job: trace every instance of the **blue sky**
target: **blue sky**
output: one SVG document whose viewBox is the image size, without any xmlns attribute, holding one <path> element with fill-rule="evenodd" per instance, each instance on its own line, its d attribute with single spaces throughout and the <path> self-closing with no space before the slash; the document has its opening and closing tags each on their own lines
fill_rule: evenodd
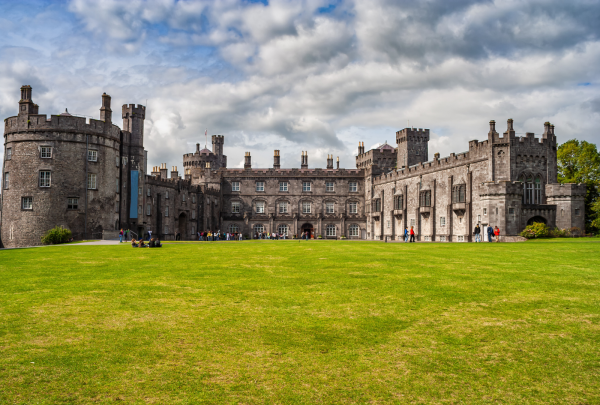
<svg viewBox="0 0 600 405">
<path fill-rule="evenodd" d="M 298 167 L 302 150 L 308 150 L 310 167 L 324 167 L 327 154 L 339 155 L 343 166 L 352 168 L 359 140 L 370 146 L 386 141 L 394 144 L 396 131 L 408 125 L 431 128 L 430 157 L 437 151 L 444 155 L 465 150 L 469 139 L 485 139 L 489 120 L 495 119 L 503 131 L 505 119 L 514 118 L 517 132 L 542 132 L 545 120 L 553 122 L 560 142 L 575 138 L 599 142 L 600 109 L 599 74 L 600 58 L 600 5 L 599 1 L 521 0 L 475 0 L 271 1 L 224 0 L 218 1 L 128 0 L 73 0 L 65 1 L 0 1 L 0 117 L 16 115 L 20 85 L 31 84 L 42 114 L 57 114 L 67 108 L 73 113 L 99 117 L 100 95 L 105 91 L 113 97 L 113 110 L 126 103 L 147 104 L 146 139 L 150 167 L 162 163 L 181 166 L 182 154 L 195 150 L 195 142 L 204 143 L 204 133 L 225 135 L 225 149 L 230 167 L 241 166 L 245 150 L 252 152 L 254 166 L 271 167 L 273 149 L 282 149 L 282 166 Z"/>
</svg>

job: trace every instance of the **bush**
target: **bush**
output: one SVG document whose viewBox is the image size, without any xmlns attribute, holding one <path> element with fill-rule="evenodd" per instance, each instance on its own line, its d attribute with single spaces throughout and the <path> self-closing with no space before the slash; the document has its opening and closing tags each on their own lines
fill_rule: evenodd
<svg viewBox="0 0 600 405">
<path fill-rule="evenodd" d="M 42 244 L 48 245 L 49 244 L 57 244 L 64 243 L 68 242 L 71 238 L 72 234 L 70 230 L 57 226 L 56 227 L 46 232 L 44 236 L 41 239 Z"/>
<path fill-rule="evenodd" d="M 543 238 L 549 236 L 549 228 L 545 224 L 541 223 L 533 223 L 532 225 L 528 225 L 520 234 L 523 238 L 524 237 L 528 239 L 535 238 Z"/>
<path fill-rule="evenodd" d="M 566 237 L 570 237 L 571 235 L 569 231 L 569 230 L 564 229 L 560 229 L 556 227 L 554 229 L 549 231 L 550 238 L 551 237 L 557 238 Z"/>
</svg>

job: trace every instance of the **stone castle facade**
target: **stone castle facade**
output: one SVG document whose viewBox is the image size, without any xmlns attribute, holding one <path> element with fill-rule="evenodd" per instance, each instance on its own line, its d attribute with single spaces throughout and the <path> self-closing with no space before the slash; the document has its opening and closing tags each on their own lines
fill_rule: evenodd
<svg viewBox="0 0 600 405">
<path fill-rule="evenodd" d="M 253 168 L 250 153 L 246 152 L 244 169 L 229 169 L 224 151 L 225 138 L 221 135 L 212 135 L 212 150 L 196 148 L 195 152 L 184 155 L 182 176 L 174 165 L 169 173 L 166 163 L 147 171 L 147 153 L 144 149 L 145 106 L 131 104 L 122 106 L 122 129 L 112 122 L 111 97 L 103 93 L 99 120 L 73 116 L 67 112 L 49 117 L 39 114 L 29 86 L 22 86 L 18 115 L 5 119 L 2 181 L 1 242 L 6 247 L 37 246 L 43 233 L 57 225 L 70 228 L 76 238 L 98 238 L 115 235 L 119 228 L 130 228 L 138 237 L 150 230 L 163 239 L 174 239 L 177 233 L 184 239 L 195 239 L 198 231 L 239 232 L 251 238 L 258 232 L 276 232 L 291 237 L 306 232 L 312 237 L 381 240 L 399 240 L 406 226 L 413 226 L 420 241 L 469 242 L 475 224 L 498 226 L 509 239 L 535 220 L 565 229 L 584 228 L 584 185 L 557 184 L 557 146 L 553 126 L 546 122 L 542 138 L 535 138 L 533 132 L 517 138 L 510 119 L 504 133 L 499 135 L 492 120 L 486 141 L 469 141 L 469 151 L 442 158 L 436 153 L 433 160 L 428 160 L 429 129 L 406 128 L 396 133 L 396 147 L 384 144 L 367 152 L 360 142 L 355 169 L 344 169 L 329 155 L 324 169 L 308 169 L 308 153 L 302 151 L 300 168 L 281 169 L 278 149 L 274 151 L 273 168 Z"/>
</svg>

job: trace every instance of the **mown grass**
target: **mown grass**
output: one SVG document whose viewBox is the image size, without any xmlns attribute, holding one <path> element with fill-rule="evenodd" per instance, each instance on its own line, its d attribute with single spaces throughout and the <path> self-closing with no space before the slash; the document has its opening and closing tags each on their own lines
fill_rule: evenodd
<svg viewBox="0 0 600 405">
<path fill-rule="evenodd" d="M 365 242 L 287 241 L 169 244 L 160 249 L 133 249 L 129 246 L 59 246 L 0 252 L 0 403 L 12 404 L 155 403 L 159 404 L 228 403 L 434 403 L 586 404 L 600 403 L 600 243 L 581 239 L 502 244 L 389 244 Z"/>
</svg>

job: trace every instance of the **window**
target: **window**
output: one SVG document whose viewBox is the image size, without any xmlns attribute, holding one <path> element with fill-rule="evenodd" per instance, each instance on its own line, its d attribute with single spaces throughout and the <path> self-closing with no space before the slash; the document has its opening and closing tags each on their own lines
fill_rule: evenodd
<svg viewBox="0 0 600 405">
<path fill-rule="evenodd" d="M 143 191 L 142 187 L 138 187 L 138 195 L 141 196 L 143 195 Z"/>
<path fill-rule="evenodd" d="M 444 235 L 440 236 L 439 237 L 439 241 L 442 242 L 446 242 L 446 236 L 442 236 Z"/>
<path fill-rule="evenodd" d="M 444 227 L 446 224 L 446 218 L 444 217 L 440 217 L 440 227 Z"/>
<path fill-rule="evenodd" d="M 483 208 L 483 214 L 484 216 L 487 215 L 487 208 Z"/>
<path fill-rule="evenodd" d="M 403 208 L 403 196 L 401 195 L 396 195 L 394 201 L 394 209 L 397 210 L 402 210 Z"/>
<path fill-rule="evenodd" d="M 42 187 L 50 187 L 51 173 L 50 171 L 40 171 L 39 174 L 39 186 Z"/>
<path fill-rule="evenodd" d="M 170 207 L 166 206 L 164 212 L 164 216 L 167 217 L 169 216 L 169 208 Z"/>
<path fill-rule="evenodd" d="M 78 208 L 78 198 L 67 198 L 67 209 L 72 210 L 77 210 Z"/>
<path fill-rule="evenodd" d="M 349 228 L 349 236 L 359 237 L 359 226 L 357 225 L 351 225 Z"/>
<path fill-rule="evenodd" d="M 256 209 L 256 213 L 263 214 L 265 213 L 265 204 L 263 201 L 259 201 L 255 203 Z"/>
<path fill-rule="evenodd" d="M 539 177 L 538 176 L 535 180 L 534 187 L 534 193 L 535 203 L 540 204 L 542 203 L 541 184 L 541 178 Z"/>
<path fill-rule="evenodd" d="M 459 184 L 461 185 L 457 185 L 453 186 L 452 191 L 452 202 L 455 203 L 465 203 L 466 185 L 464 184 Z"/>
<path fill-rule="evenodd" d="M 326 182 L 326 192 L 333 192 L 334 190 L 334 183 L 332 182 Z"/>
<path fill-rule="evenodd" d="M 32 197 L 22 197 L 22 209 L 27 210 L 32 210 Z"/>
<path fill-rule="evenodd" d="M 415 226 L 415 222 L 416 222 L 414 218 L 410 220 L 410 226 L 414 227 Z"/>
<path fill-rule="evenodd" d="M 305 214 L 310 214 L 311 212 L 311 203 L 309 202 L 302 202 L 302 213 Z"/>
<path fill-rule="evenodd" d="M 192 196 L 192 203 L 195 204 L 196 202 L 196 197 L 194 193 Z"/>
<path fill-rule="evenodd" d="M 141 218 L 143 214 L 143 209 L 142 205 L 139 205 L 138 208 L 138 218 Z"/>
<path fill-rule="evenodd" d="M 240 191 L 240 183 L 238 182 L 234 182 L 230 183 L 232 184 L 232 191 Z"/>
<path fill-rule="evenodd" d="M 358 212 L 358 203 L 356 202 L 349 202 L 349 213 L 352 214 L 357 214 Z"/>
<path fill-rule="evenodd" d="M 9 172 L 5 172 L 4 175 L 4 188 L 7 189 L 9 188 Z"/>
<path fill-rule="evenodd" d="M 525 187 L 525 191 L 524 200 L 525 198 L 524 204 L 534 204 L 534 197 L 533 188 L 534 190 L 533 183 L 533 179 L 534 178 L 530 177 L 526 179 Z"/>
<path fill-rule="evenodd" d="M 120 159 L 118 155 L 116 158 L 116 167 L 119 167 L 119 161 Z"/>
<path fill-rule="evenodd" d="M 481 222 L 481 215 L 478 215 L 477 217 L 477 221 L 478 223 Z"/>
<path fill-rule="evenodd" d="M 381 199 L 379 198 L 372 200 L 372 212 L 380 212 L 381 210 Z"/>
<path fill-rule="evenodd" d="M 263 233 L 264 231 L 264 226 L 261 224 L 255 224 L 254 227 L 254 232 L 257 233 Z"/>
<path fill-rule="evenodd" d="M 431 205 L 431 192 L 430 190 L 420 191 L 420 206 L 426 207 L 430 207 Z"/>
<path fill-rule="evenodd" d="M 96 162 L 97 161 L 98 151 L 96 150 L 88 150 L 88 161 Z"/>
<path fill-rule="evenodd" d="M 329 214 L 333 214 L 334 212 L 334 203 L 332 202 L 327 202 L 326 205 L 326 213 Z"/>
<path fill-rule="evenodd" d="M 190 215 L 192 215 L 192 219 L 196 219 L 196 211 L 194 210 L 192 210 L 192 214 Z"/>
<path fill-rule="evenodd" d="M 515 214 L 514 208 L 509 208 L 509 214 L 514 215 L 514 212 Z"/>
<path fill-rule="evenodd" d="M 357 182 L 349 182 L 349 192 L 356 192 L 358 191 Z"/>
<path fill-rule="evenodd" d="M 264 182 L 256 182 L 256 191 L 259 192 L 263 192 L 264 190 Z"/>
<path fill-rule="evenodd" d="M 192 225 L 191 230 L 191 235 L 196 235 L 196 230 L 194 225 Z"/>
<path fill-rule="evenodd" d="M 431 241 L 431 237 L 429 236 L 424 236 L 423 239 L 424 237 L 424 241 Z"/>
<path fill-rule="evenodd" d="M 302 190 L 303 192 L 307 192 L 311 191 L 311 183 L 309 182 L 303 182 L 302 185 Z"/>
<path fill-rule="evenodd" d="M 288 182 L 280 182 L 279 185 L 279 191 L 287 192 L 288 190 Z"/>
<path fill-rule="evenodd" d="M 387 225 L 388 230 L 391 226 L 391 223 L 388 219 L 387 224 Z"/>
<path fill-rule="evenodd" d="M 12 156 L 12 148 L 7 148 L 6 151 L 6 160 L 11 160 Z"/>
<path fill-rule="evenodd" d="M 231 212 L 234 213 L 240 213 L 241 204 L 239 201 L 235 201 L 231 203 Z"/>
<path fill-rule="evenodd" d="M 149 202 L 146 207 L 146 215 L 149 216 L 151 215 L 151 205 Z"/>
<path fill-rule="evenodd" d="M 169 233 L 169 229 L 168 225 L 165 225 L 164 228 L 164 233 L 167 234 Z"/>
<path fill-rule="evenodd" d="M 117 201 L 115 201 L 115 213 L 118 213 L 119 211 L 119 202 Z"/>
<path fill-rule="evenodd" d="M 182 202 L 185 202 L 186 201 L 186 197 L 185 193 L 183 194 L 182 195 Z"/>
<path fill-rule="evenodd" d="M 151 197 L 151 189 L 149 186 L 147 189 L 147 197 Z"/>
<path fill-rule="evenodd" d="M 40 157 L 43 158 L 51 158 L 52 156 L 52 148 L 50 147 L 46 147 L 42 146 L 40 149 Z"/>
<path fill-rule="evenodd" d="M 288 236 L 289 228 L 287 225 L 279 225 L 278 228 L 278 233 L 279 235 L 283 235 Z"/>
<path fill-rule="evenodd" d="M 239 228 L 237 224 L 231 224 L 229 227 L 229 232 L 232 233 L 237 233 L 239 232 Z"/>
<path fill-rule="evenodd" d="M 460 242 L 464 242 L 464 237 L 463 235 L 459 235 L 458 237 L 457 235 L 457 241 Z"/>
<path fill-rule="evenodd" d="M 279 213 L 286 214 L 284 213 L 288 213 L 288 203 L 286 202 L 279 202 Z"/>
<path fill-rule="evenodd" d="M 575 210 L 575 215 L 578 216 L 580 215 L 580 210 L 581 209 L 577 208 Z"/>
<path fill-rule="evenodd" d="M 97 175 L 95 174 L 88 173 L 88 179 L 87 183 L 88 189 L 95 190 L 97 187 Z"/>
<path fill-rule="evenodd" d="M 331 237 L 336 236 L 336 229 L 335 225 L 327 225 L 326 228 L 326 236 Z"/>
</svg>

